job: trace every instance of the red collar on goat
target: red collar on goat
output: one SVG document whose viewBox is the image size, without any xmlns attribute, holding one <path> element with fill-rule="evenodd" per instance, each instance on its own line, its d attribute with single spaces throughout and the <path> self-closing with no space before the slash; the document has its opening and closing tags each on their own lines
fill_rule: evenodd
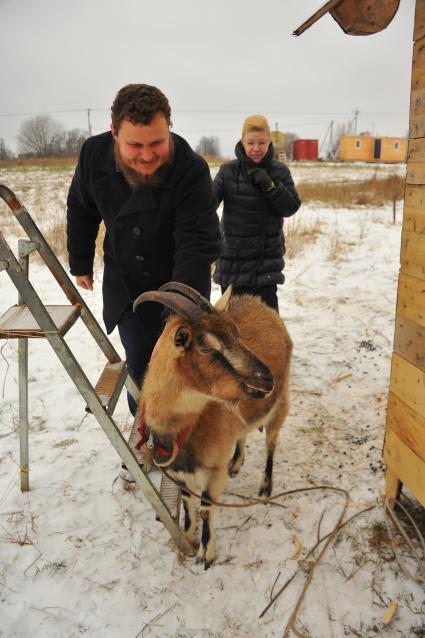
<svg viewBox="0 0 425 638">
<path fill-rule="evenodd" d="M 141 437 L 139 441 L 135 447 L 139 451 L 142 445 L 148 441 L 150 436 L 149 429 L 146 423 L 146 407 L 144 403 L 143 403 L 141 408 L 140 419 L 139 433 Z M 189 429 L 188 427 L 181 430 L 178 434 L 176 440 L 177 445 L 180 450 L 185 442 Z M 170 457 L 173 452 L 166 450 L 158 444 L 154 444 L 154 453 L 157 452 L 163 457 Z"/>
</svg>

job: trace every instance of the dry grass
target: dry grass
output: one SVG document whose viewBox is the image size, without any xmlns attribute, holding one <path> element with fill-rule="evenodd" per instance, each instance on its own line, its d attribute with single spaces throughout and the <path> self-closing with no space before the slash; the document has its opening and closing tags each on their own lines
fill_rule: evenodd
<svg viewBox="0 0 425 638">
<path fill-rule="evenodd" d="M 14 170 L 31 170 L 35 168 L 42 168 L 52 170 L 67 170 L 75 166 L 77 162 L 77 157 L 60 157 L 56 158 L 52 157 L 53 158 L 30 158 L 24 159 L 0 160 L 0 168 Z"/>
<path fill-rule="evenodd" d="M 376 173 L 372 178 L 360 181 L 322 182 L 301 182 L 296 186 L 303 203 L 314 202 L 320 202 L 320 204 L 334 207 L 351 208 L 362 206 L 368 206 L 377 207 L 403 199 L 405 183 L 404 177 L 395 174 L 382 178 L 378 178 Z"/>
<path fill-rule="evenodd" d="M 301 218 L 297 217 L 293 217 L 285 223 L 285 239 L 286 251 L 285 255 L 290 259 L 294 258 L 298 254 L 300 254 L 305 247 L 315 242 L 320 232 L 320 221 L 316 220 L 309 222 L 301 221 Z"/>
</svg>

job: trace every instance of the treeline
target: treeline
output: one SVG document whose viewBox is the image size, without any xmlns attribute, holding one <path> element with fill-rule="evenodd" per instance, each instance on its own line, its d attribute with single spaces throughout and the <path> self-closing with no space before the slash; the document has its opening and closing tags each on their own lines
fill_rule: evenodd
<svg viewBox="0 0 425 638">
<path fill-rule="evenodd" d="M 77 128 L 70 130 L 64 130 L 62 123 L 47 115 L 38 115 L 22 122 L 17 137 L 18 158 L 27 158 L 69 157 L 78 155 L 83 143 L 88 136 L 88 132 L 84 130 Z M 4 140 L 0 138 L 0 160 L 8 160 L 13 159 L 17 156 L 9 149 Z"/>
</svg>

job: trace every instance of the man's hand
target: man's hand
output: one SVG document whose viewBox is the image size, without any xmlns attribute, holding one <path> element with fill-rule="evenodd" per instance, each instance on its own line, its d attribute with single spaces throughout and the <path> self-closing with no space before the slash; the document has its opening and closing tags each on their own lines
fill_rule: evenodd
<svg viewBox="0 0 425 638">
<path fill-rule="evenodd" d="M 252 168 L 247 171 L 249 177 L 252 181 L 261 191 L 266 192 L 271 190 L 275 187 L 274 183 L 268 174 L 267 171 L 261 168 Z"/>
<path fill-rule="evenodd" d="M 87 290 L 93 290 L 93 274 L 89 274 L 91 275 L 86 275 L 76 276 L 76 285 L 80 287 Z"/>
</svg>

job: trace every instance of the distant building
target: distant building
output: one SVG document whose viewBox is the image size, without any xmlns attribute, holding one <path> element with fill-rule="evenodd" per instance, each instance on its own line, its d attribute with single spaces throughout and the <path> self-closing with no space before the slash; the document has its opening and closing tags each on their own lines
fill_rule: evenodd
<svg viewBox="0 0 425 638">
<path fill-rule="evenodd" d="M 287 143 L 285 134 L 283 132 L 276 130 L 270 132 L 271 140 L 273 144 L 274 150 L 274 158 L 284 162 L 287 158 Z"/>
<path fill-rule="evenodd" d="M 292 144 L 293 154 L 293 160 L 303 160 L 318 161 L 318 139 L 295 139 Z"/>
<path fill-rule="evenodd" d="M 392 163 L 405 162 L 407 157 L 407 149 L 408 143 L 407 139 L 398 137 L 383 137 L 361 136 L 341 136 L 339 150 L 339 160 L 344 161 L 385 162 Z"/>
</svg>

